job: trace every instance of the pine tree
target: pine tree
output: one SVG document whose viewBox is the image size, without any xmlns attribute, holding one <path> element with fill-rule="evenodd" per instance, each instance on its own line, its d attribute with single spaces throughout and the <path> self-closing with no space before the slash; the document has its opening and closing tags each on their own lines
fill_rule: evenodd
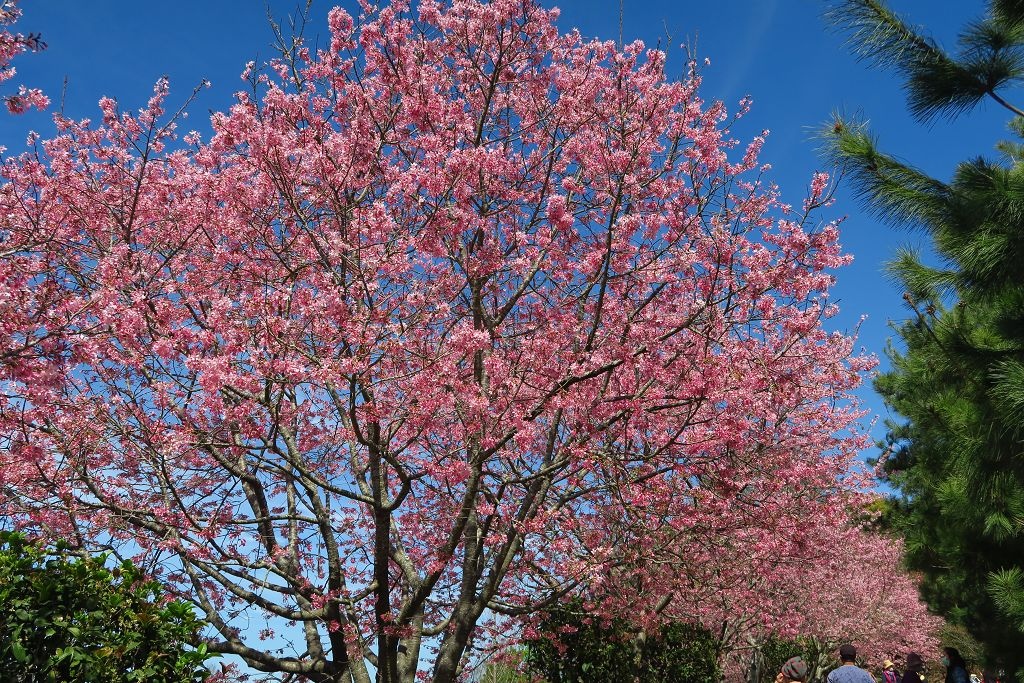
<svg viewBox="0 0 1024 683">
<path fill-rule="evenodd" d="M 905 422 L 889 424 L 885 468 L 900 495 L 893 518 L 906 539 L 909 565 L 923 574 L 922 592 L 932 608 L 965 627 L 986 646 L 988 657 L 1012 670 L 1024 666 L 1019 644 L 1024 631 L 1024 147 L 1017 143 L 1002 143 L 1002 160 L 973 159 L 960 164 L 948 184 L 883 154 L 864 125 L 837 119 L 826 133 L 830 154 L 845 167 L 869 208 L 890 223 L 924 229 L 930 237 L 939 265 L 926 265 L 919 252 L 901 249 L 888 270 L 904 289 L 909 318 L 894 328 L 898 341 L 888 349 L 893 369 L 877 378 L 876 389 Z M 962 30 L 960 51 L 953 56 L 876 0 L 849 0 L 831 8 L 828 17 L 837 26 L 850 28 L 850 43 L 857 55 L 882 67 L 895 68 L 905 80 L 910 112 L 922 123 L 966 113 L 988 97 L 1013 113 L 1012 131 L 1024 138 L 1024 113 L 1004 97 L 1006 91 L 1024 80 L 1024 2 L 990 1 L 987 16 Z"/>
</svg>

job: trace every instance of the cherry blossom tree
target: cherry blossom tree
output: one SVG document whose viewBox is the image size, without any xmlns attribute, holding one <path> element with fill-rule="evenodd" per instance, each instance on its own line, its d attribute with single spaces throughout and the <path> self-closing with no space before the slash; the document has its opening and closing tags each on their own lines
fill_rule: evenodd
<svg viewBox="0 0 1024 683">
<path fill-rule="evenodd" d="M 209 650 L 239 656 L 252 668 L 320 681 L 454 681 L 474 649 L 494 632 L 581 588 L 613 580 L 657 591 L 661 615 L 687 604 L 668 563 L 642 560 L 686 555 L 693 585 L 709 587 L 740 573 L 739 552 L 776 538 L 800 558 L 798 502 L 819 519 L 862 485 L 849 469 L 862 440 L 850 391 L 873 361 L 855 355 L 851 338 L 823 330 L 833 269 L 843 264 L 836 225 L 815 217 L 830 191 L 827 175 L 815 175 L 801 209 L 787 206 L 761 176 L 761 135 L 743 147 L 733 138 L 725 105 L 701 100 L 695 66 L 680 80 L 666 78 L 664 54 L 635 43 L 622 47 L 557 32 L 554 13 L 525 0 L 422 0 L 330 13 L 331 43 L 317 52 L 300 47 L 265 70 L 247 69 L 252 88 L 212 119 L 213 137 L 178 136 L 162 81 L 147 107 L 134 115 L 103 99 L 97 122 L 57 119 L 58 133 L 0 167 L 0 388 L 0 498 L 6 526 L 128 556 L 198 607 L 212 626 Z M 765 561 L 768 578 L 783 570 Z"/>
<path fill-rule="evenodd" d="M 804 631 L 817 637 L 832 655 L 843 641 L 857 642 L 858 652 L 877 667 L 886 659 L 893 659 L 910 651 L 926 656 L 939 654 L 938 634 L 944 620 L 929 612 L 918 591 L 917 579 L 903 567 L 903 543 L 888 536 L 851 528 L 835 533 L 832 557 L 828 563 L 811 563 L 807 568 L 800 598 L 803 604 Z"/>
<path fill-rule="evenodd" d="M 834 663 L 839 645 L 845 642 L 855 643 L 860 658 L 878 670 L 885 659 L 895 659 L 913 651 L 926 657 L 939 655 L 938 633 L 944 621 L 929 612 L 919 593 L 916 578 L 903 567 L 902 542 L 888 536 L 871 532 L 852 522 L 848 526 L 826 529 L 814 539 L 815 549 L 784 570 L 764 571 L 748 583 L 749 591 L 758 597 L 737 601 L 724 592 L 717 601 L 719 618 L 708 621 L 722 625 L 722 632 L 733 634 L 732 650 L 727 653 L 727 663 L 736 671 L 744 671 L 766 638 L 799 639 L 806 647 L 803 655 L 819 678 Z"/>
<path fill-rule="evenodd" d="M 944 621 L 930 613 L 919 595 L 916 578 L 904 569 L 902 542 L 867 528 L 873 496 L 859 492 L 847 474 L 845 487 L 836 487 L 838 472 L 804 466 L 801 476 L 785 477 L 789 470 L 783 462 L 772 464 L 766 452 L 743 472 L 743 464 L 733 464 L 732 475 L 741 474 L 733 501 L 713 490 L 714 477 L 703 476 L 700 496 L 714 498 L 716 505 L 696 504 L 689 511 L 679 504 L 683 492 L 654 498 L 667 503 L 653 525 L 650 506 L 644 510 L 642 524 L 631 529 L 620 523 L 605 534 L 618 537 L 616 562 L 606 562 L 602 580 L 591 582 L 588 595 L 591 612 L 626 615 L 639 634 L 656 633 L 663 621 L 695 621 L 716 634 L 722 667 L 739 681 L 769 640 L 799 640 L 809 647 L 803 656 L 823 669 L 834 661 L 836 649 L 842 642 L 855 642 L 862 656 L 875 663 L 913 650 L 924 655 L 938 651 L 937 634 Z M 642 519 L 634 510 L 622 505 L 618 518 Z M 757 479 L 757 468 L 764 468 L 769 477 Z M 797 462 L 799 450 L 787 456 Z M 654 486 L 663 486 L 667 480 L 661 477 Z"/>
</svg>

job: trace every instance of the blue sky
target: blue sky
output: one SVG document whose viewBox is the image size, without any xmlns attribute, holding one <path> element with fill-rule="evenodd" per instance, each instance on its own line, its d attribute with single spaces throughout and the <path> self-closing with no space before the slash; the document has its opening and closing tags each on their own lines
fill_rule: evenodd
<svg viewBox="0 0 1024 683">
<path fill-rule="evenodd" d="M 623 37 L 669 47 L 671 72 L 679 73 L 683 66 L 682 42 L 693 45 L 697 56 L 711 59 L 702 93 L 705 99 L 722 99 L 732 107 L 744 94 L 753 96 L 754 108 L 737 131 L 745 140 L 765 128 L 772 131 L 761 158 L 773 165 L 772 176 L 790 203 L 799 204 L 814 170 L 829 170 L 819 156 L 811 134 L 837 110 L 869 118 L 882 148 L 946 180 L 957 162 L 978 154 L 994 154 L 991 147 L 1005 136 L 1006 112 L 988 103 L 969 116 L 924 128 L 906 115 L 901 85 L 894 74 L 867 67 L 850 57 L 841 36 L 827 28 L 821 17 L 824 0 L 731 0 L 727 3 L 686 0 L 624 0 Z M 204 78 L 212 83 L 191 109 L 190 127 L 205 132 L 208 112 L 230 106 L 232 93 L 243 86 L 238 76 L 248 59 L 262 61 L 273 54 L 267 11 L 280 20 L 304 3 L 300 0 L 235 0 L 228 2 L 189 0 L 155 3 L 108 0 L 22 0 L 23 17 L 18 30 L 41 33 L 50 47 L 43 53 L 18 58 L 15 82 L 43 88 L 57 102 L 66 78 L 64 110 L 71 117 L 96 116 L 98 98 L 112 95 L 126 108 L 142 107 L 160 75 L 171 76 L 172 103 L 181 103 Z M 900 291 L 886 281 L 881 268 L 899 244 L 922 244 L 922 235 L 879 224 L 852 198 L 849 186 L 842 186 L 829 217 L 848 216 L 842 230 L 843 243 L 856 262 L 840 272 L 833 296 L 843 311 L 830 325 L 841 330 L 853 330 L 862 315 L 868 316 L 859 331 L 862 345 L 880 356 L 889 333 L 888 321 L 905 317 Z M 913 23 L 924 25 L 940 43 L 952 48 L 962 22 L 982 14 L 983 2 L 890 0 L 890 5 Z M 614 39 L 619 37 L 619 0 L 543 1 L 562 8 L 561 28 L 578 28 L 585 36 Z M 0 117 L 0 141 L 11 153 L 21 150 L 28 129 L 48 136 L 53 127 L 46 113 Z M 338 1 L 312 0 L 308 38 L 326 40 L 326 13 Z M 885 408 L 869 389 L 861 392 L 872 413 L 885 416 Z"/>
</svg>

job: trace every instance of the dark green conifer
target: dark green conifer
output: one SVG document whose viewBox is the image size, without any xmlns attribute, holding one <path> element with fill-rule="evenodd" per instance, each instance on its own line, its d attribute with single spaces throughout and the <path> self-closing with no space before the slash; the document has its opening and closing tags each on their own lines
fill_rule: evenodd
<svg viewBox="0 0 1024 683">
<path fill-rule="evenodd" d="M 827 129 L 828 152 L 844 167 L 870 209 L 888 222 L 927 231 L 938 262 L 907 248 L 898 252 L 888 271 L 903 288 L 909 318 L 895 326 L 897 341 L 888 349 L 893 369 L 877 378 L 876 389 L 904 421 L 889 423 L 885 468 L 899 496 L 891 519 L 907 540 L 909 565 L 923 574 L 922 593 L 931 606 L 952 621 L 964 625 L 985 647 L 988 655 L 1024 680 L 1024 525 L 1024 148 L 1017 142 L 1002 143 L 1000 160 L 977 158 L 961 163 L 948 184 L 880 152 L 865 126 L 838 119 Z M 958 53 L 951 54 L 877 0 L 849 0 L 834 6 L 827 16 L 835 26 L 848 30 L 854 53 L 878 66 L 894 68 L 905 80 L 910 112 L 925 125 L 938 117 L 957 117 L 989 98 L 1012 113 L 1011 129 L 1019 138 L 1024 131 L 1024 113 L 1010 102 L 1007 93 L 1024 80 L 1024 1 L 989 1 L 986 17 L 963 27 Z"/>
</svg>

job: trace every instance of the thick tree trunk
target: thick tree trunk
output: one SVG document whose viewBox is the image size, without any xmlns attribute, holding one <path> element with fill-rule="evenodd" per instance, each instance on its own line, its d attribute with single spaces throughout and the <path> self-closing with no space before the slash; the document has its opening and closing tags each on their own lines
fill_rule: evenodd
<svg viewBox="0 0 1024 683">
<path fill-rule="evenodd" d="M 467 648 L 472 631 L 482 611 L 473 605 L 464 605 L 459 607 L 453 620 L 454 630 L 448 633 L 442 642 L 434 668 L 433 683 L 454 683 L 459 672 L 459 666 Z"/>
<path fill-rule="evenodd" d="M 415 683 L 415 678 L 418 667 L 422 638 L 420 634 L 423 627 L 423 616 L 421 611 L 412 621 L 412 627 L 413 635 L 402 639 L 398 651 L 398 673 L 402 683 Z"/>
</svg>

